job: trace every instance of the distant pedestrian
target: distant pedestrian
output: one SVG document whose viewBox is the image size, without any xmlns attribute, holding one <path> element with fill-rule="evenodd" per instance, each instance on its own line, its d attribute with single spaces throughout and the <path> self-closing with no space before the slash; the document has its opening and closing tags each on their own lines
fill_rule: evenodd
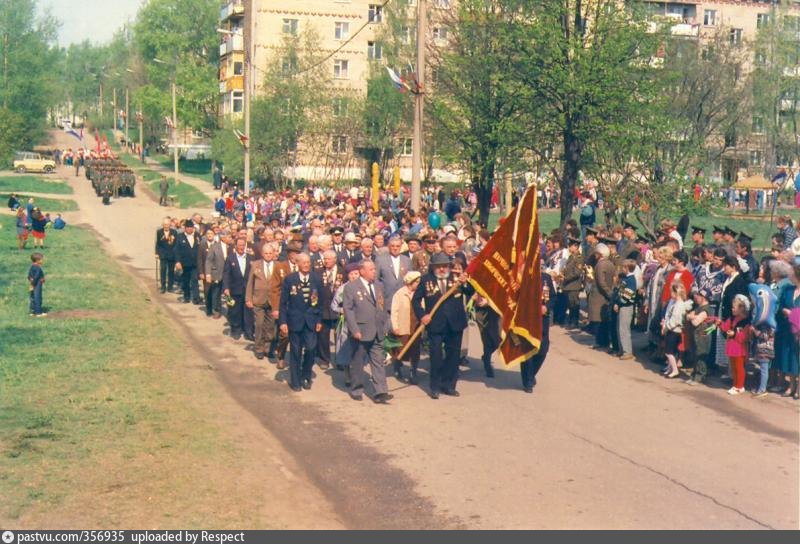
<svg viewBox="0 0 800 544">
<path fill-rule="evenodd" d="M 159 186 L 160 194 L 160 202 L 159 202 L 161 206 L 167 206 L 169 186 L 169 183 L 166 177 L 162 175 Z"/>
<path fill-rule="evenodd" d="M 45 279 L 45 275 L 42 266 L 44 259 L 42 253 L 36 252 L 31 255 L 32 264 L 28 272 L 28 278 L 30 298 L 30 316 L 43 317 L 47 315 L 42 309 L 43 293 L 43 286 Z"/>
<path fill-rule="evenodd" d="M 16 225 L 18 244 L 18 249 L 20 250 L 25 249 L 28 240 L 30 223 L 28 221 L 27 215 L 24 209 L 18 207 L 16 215 Z"/>
<path fill-rule="evenodd" d="M 43 249 L 46 235 L 45 229 L 49 219 L 41 212 L 40 208 L 35 207 L 31 215 L 31 228 L 34 241 L 34 248 L 38 247 Z"/>
</svg>

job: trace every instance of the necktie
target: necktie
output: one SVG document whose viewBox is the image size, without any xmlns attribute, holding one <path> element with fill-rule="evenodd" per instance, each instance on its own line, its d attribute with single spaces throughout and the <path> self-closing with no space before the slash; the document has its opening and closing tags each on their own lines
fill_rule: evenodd
<svg viewBox="0 0 800 544">
<path fill-rule="evenodd" d="M 269 262 L 265 263 L 265 275 L 268 280 L 271 276 L 271 264 L 272 263 Z"/>
<path fill-rule="evenodd" d="M 447 289 L 446 288 L 446 280 L 442 279 L 440 279 L 439 282 L 439 287 L 442 294 L 444 294 Z"/>
<path fill-rule="evenodd" d="M 370 295 L 374 304 L 376 301 L 375 293 L 374 292 L 373 285 L 370 281 L 369 285 L 369 289 Z"/>
</svg>

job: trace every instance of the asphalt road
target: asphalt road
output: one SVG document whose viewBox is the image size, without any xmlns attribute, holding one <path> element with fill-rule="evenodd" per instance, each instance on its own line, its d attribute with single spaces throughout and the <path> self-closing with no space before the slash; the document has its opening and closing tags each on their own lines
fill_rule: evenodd
<svg viewBox="0 0 800 544">
<path fill-rule="evenodd" d="M 81 210 L 67 219 L 92 226 L 104 240 L 107 250 L 127 264 L 135 280 L 152 291 L 154 301 L 172 313 L 218 374 L 229 395 L 275 437 L 303 473 L 300 484 L 316 487 L 347 528 L 448 528 L 561 529 L 565 528 L 732 529 L 799 528 L 798 402 L 772 395 L 756 400 L 747 395 L 730 398 L 722 387 L 689 387 L 678 381 L 662 379 L 654 366 L 632 361 L 622 362 L 588 348 L 589 337 L 554 330 L 551 350 L 533 395 L 522 393 L 517 369 L 500 370 L 494 380 L 484 380 L 477 359 L 461 377 L 459 398 L 429 399 L 424 390 L 389 379 L 395 398 L 389 407 L 351 401 L 343 390 L 339 374 L 318 372 L 312 391 L 294 394 L 285 386 L 286 373 L 255 359 L 245 343 L 223 336 L 221 322 L 209 320 L 194 306 L 178 304 L 175 296 L 155 295 L 153 234 L 165 214 L 190 212 L 162 209 L 141 190 L 136 199 L 122 199 L 104 207 L 83 177 L 68 176 Z M 479 350 L 477 331 L 471 330 L 470 350 L 473 357 Z"/>
</svg>

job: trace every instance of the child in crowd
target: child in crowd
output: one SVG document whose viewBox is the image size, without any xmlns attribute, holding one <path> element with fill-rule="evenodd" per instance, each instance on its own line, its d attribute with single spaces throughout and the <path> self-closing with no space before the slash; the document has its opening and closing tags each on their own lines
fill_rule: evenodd
<svg viewBox="0 0 800 544">
<path fill-rule="evenodd" d="M 54 229 L 58 230 L 62 230 L 66 226 L 66 222 L 63 219 L 60 213 L 57 213 L 56 216 L 55 220 L 53 220 L 52 224 Z"/>
<path fill-rule="evenodd" d="M 620 347 L 619 352 L 620 360 L 629 360 L 634 358 L 631 336 L 631 328 L 634 305 L 637 293 L 637 281 L 636 276 L 637 262 L 627 259 L 621 265 L 622 270 L 619 274 L 617 285 L 612 296 L 613 308 L 617 316 L 618 335 Z"/>
<path fill-rule="evenodd" d="M 28 275 L 30 298 L 30 316 L 43 317 L 47 315 L 42 309 L 43 286 L 45 279 L 45 275 L 42 266 L 44 259 L 43 254 L 36 252 L 31 255 L 32 264 L 29 270 Z"/>
<path fill-rule="evenodd" d="M 671 379 L 678 377 L 680 373 L 678 369 L 679 347 L 680 347 L 684 320 L 688 311 L 692 306 L 692 302 L 687 300 L 686 289 L 681 281 L 677 280 L 670 285 L 671 297 L 668 303 L 662 323 L 662 334 L 664 338 L 665 354 L 668 362 L 662 374 Z"/>
<path fill-rule="evenodd" d="M 693 338 L 693 349 L 689 355 L 693 361 L 694 367 L 691 377 L 685 382 L 689 385 L 696 385 L 703 382 L 708 374 L 708 366 L 707 359 L 710 351 L 712 336 L 707 331 L 710 325 L 708 320 L 712 313 L 709 303 L 710 292 L 702 288 L 694 294 L 695 308 L 687 314 L 687 327 Z"/>
<path fill-rule="evenodd" d="M 720 323 L 719 327 L 726 340 L 725 350 L 730 362 L 733 386 L 727 391 L 729 395 L 737 395 L 744 392 L 745 372 L 744 366 L 749 353 L 751 333 L 750 318 L 750 301 L 745 295 L 737 294 L 734 298 L 732 305 L 732 316 Z"/>
</svg>

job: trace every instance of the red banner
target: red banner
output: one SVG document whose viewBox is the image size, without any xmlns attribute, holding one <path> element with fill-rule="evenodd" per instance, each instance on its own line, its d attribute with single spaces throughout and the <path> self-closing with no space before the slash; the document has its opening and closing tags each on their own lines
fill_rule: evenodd
<svg viewBox="0 0 800 544">
<path fill-rule="evenodd" d="M 541 343 L 542 325 L 541 301 L 542 297 L 539 232 L 536 187 L 532 186 L 526 191 L 518 205 L 495 232 L 479 255 L 470 262 L 467 271 L 470 277 L 470 282 L 479 294 L 488 300 L 489 304 L 500 315 L 502 339 L 500 349 L 504 362 L 507 366 L 523 362 L 537 353 Z"/>
</svg>

